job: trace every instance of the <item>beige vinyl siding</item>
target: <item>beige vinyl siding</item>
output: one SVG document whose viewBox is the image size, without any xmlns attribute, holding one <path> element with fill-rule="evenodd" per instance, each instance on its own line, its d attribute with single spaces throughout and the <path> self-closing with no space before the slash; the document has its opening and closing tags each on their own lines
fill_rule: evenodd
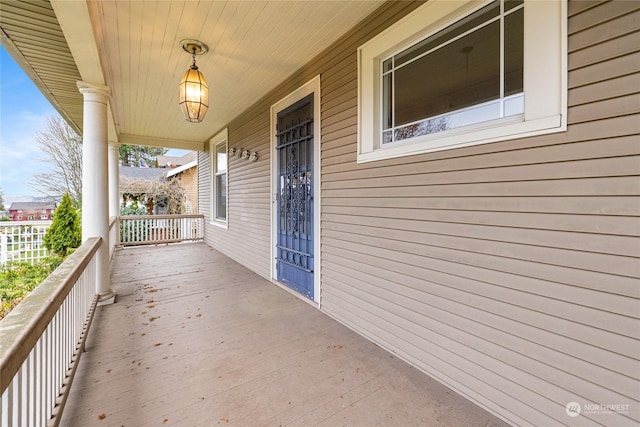
<svg viewBox="0 0 640 427">
<path fill-rule="evenodd" d="M 357 67 L 355 55 L 322 73 L 322 309 L 445 383 L 514 424 L 529 425 L 633 425 L 640 419 L 638 403 L 640 368 L 639 362 L 640 230 L 639 132 L 640 88 L 637 2 L 570 3 L 569 130 L 564 133 L 356 165 Z M 565 404 L 570 403 L 630 404 L 630 415 L 588 414 L 576 421 L 565 414 Z"/>
<path fill-rule="evenodd" d="M 200 182 L 207 185 L 207 199 L 200 198 L 200 209 L 204 213 L 204 203 L 207 204 L 205 216 L 205 242 L 266 278 L 270 278 L 270 201 L 268 120 L 268 112 L 260 117 L 267 120 L 267 127 L 261 131 L 267 134 L 266 141 L 254 133 L 255 128 L 252 122 L 239 129 L 249 133 L 235 132 L 229 126 L 228 147 L 259 152 L 259 159 L 256 163 L 237 157 L 229 157 L 227 175 L 228 195 L 227 228 L 222 227 L 212 219 L 211 187 L 212 183 L 210 155 L 206 154 L 207 169 L 201 171 Z"/>
<path fill-rule="evenodd" d="M 357 48 L 420 4 L 389 1 L 350 33 L 229 124 L 229 146 L 259 152 L 258 163 L 230 158 L 228 230 L 206 224 L 206 242 L 269 279 L 270 275 L 270 176 L 269 107 L 320 73 L 321 77 L 321 272 L 321 309 L 485 408 L 515 425 L 636 425 L 640 418 L 640 336 L 640 239 L 640 135 L 640 85 L 639 2 L 597 2 L 575 1 L 569 3 L 569 126 L 567 132 L 366 163 L 357 165 Z M 570 403 L 629 404 L 629 415 L 585 414 L 576 419 L 566 416 L 565 404 Z M 201 167 L 200 210 L 209 216 L 210 175 L 207 168 Z M 208 155 L 202 153 L 199 166 L 209 165 Z"/>
<path fill-rule="evenodd" d="M 357 46 L 367 40 L 373 30 L 369 28 L 363 33 L 355 32 L 356 38 L 347 35 L 348 45 L 338 43 L 317 57 L 302 70 L 292 70 L 292 74 L 278 87 L 228 124 L 228 147 L 258 152 L 259 159 L 256 163 L 238 158 L 229 158 L 228 181 L 229 190 L 228 209 L 228 230 L 209 223 L 210 213 L 206 214 L 205 242 L 266 278 L 271 279 L 271 215 L 270 138 L 270 107 L 280 100 L 332 66 L 354 68 L 355 62 L 348 61 L 355 53 Z M 420 4 L 405 3 L 398 4 L 383 4 L 369 19 L 377 25 L 393 22 Z M 207 190 L 200 189 L 200 193 L 207 191 L 208 196 L 200 196 L 200 212 L 210 211 L 210 170 L 199 169 L 200 182 L 207 184 Z M 347 80 L 353 91 L 337 88 L 351 98 L 355 107 L 355 74 Z M 209 207 L 204 208 L 205 197 Z M 201 159 L 209 164 L 208 155 L 206 160 Z"/>
</svg>

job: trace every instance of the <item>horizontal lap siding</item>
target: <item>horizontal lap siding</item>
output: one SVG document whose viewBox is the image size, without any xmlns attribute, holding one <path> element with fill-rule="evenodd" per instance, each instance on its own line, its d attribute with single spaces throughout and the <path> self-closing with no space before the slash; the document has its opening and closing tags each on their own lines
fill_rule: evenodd
<svg viewBox="0 0 640 427">
<path fill-rule="evenodd" d="M 269 135 L 268 131 L 269 121 L 269 112 L 262 109 L 253 115 L 252 119 L 239 126 L 229 125 L 228 130 L 228 148 L 235 147 L 240 153 L 244 150 L 258 153 L 258 160 L 254 162 L 236 156 L 228 158 L 228 196 L 227 229 L 211 221 L 211 203 L 210 199 L 211 177 L 210 157 L 208 153 L 200 155 L 206 157 L 208 168 L 201 173 L 200 180 L 202 185 L 206 186 L 209 196 L 207 200 L 208 208 L 205 214 L 206 231 L 205 236 L 206 243 L 262 276 L 270 279 L 270 182 Z"/>
<path fill-rule="evenodd" d="M 353 31 L 229 124 L 229 147 L 259 152 L 258 163 L 232 158 L 229 163 L 229 217 L 227 230 L 209 224 L 211 182 L 209 153 L 199 153 L 200 211 L 206 214 L 206 242 L 265 277 L 271 278 L 269 107 L 320 73 L 321 79 L 321 307 L 326 313 L 395 353 L 462 394 L 514 424 L 634 425 L 639 419 L 639 306 L 640 162 L 640 58 L 637 2 L 574 1 L 569 4 L 569 127 L 567 132 L 367 163 L 357 165 L 357 48 L 419 5 L 411 2 L 388 2 Z M 630 415 L 591 414 L 575 419 L 566 416 L 565 405 L 569 403 L 630 404 Z"/>
<path fill-rule="evenodd" d="M 326 312 L 514 424 L 634 425 L 639 419 L 639 340 L 640 212 L 639 192 L 640 63 L 637 2 L 570 2 L 569 38 L 569 130 L 563 133 L 367 163 L 356 165 L 357 86 L 356 41 L 362 34 L 374 35 L 389 24 L 374 20 L 335 49 L 352 50 L 340 62 L 329 64 L 322 74 L 322 307 Z M 565 414 L 565 404 L 570 403 L 630 404 L 630 415 L 588 414 L 575 420 Z"/>
<path fill-rule="evenodd" d="M 348 59 L 355 54 L 355 48 L 369 38 L 371 27 L 346 46 L 339 45 L 336 49 L 330 48 L 301 70 L 292 70 L 292 76 L 283 76 L 284 82 L 245 112 L 228 124 L 228 147 L 258 152 L 259 159 L 256 163 L 234 157 L 229 159 L 228 182 L 229 189 L 228 210 L 228 230 L 209 224 L 211 207 L 210 194 L 210 167 L 200 170 L 200 183 L 206 190 L 201 187 L 200 203 L 202 212 L 206 212 L 206 229 L 205 242 L 231 258 L 241 263 L 267 279 L 271 279 L 271 227 L 270 128 L 270 107 L 306 83 L 329 67 L 353 66 Z M 397 20 L 409 10 L 415 8 L 417 4 L 406 3 L 398 4 L 389 3 L 381 6 L 370 19 L 379 24 L 389 20 Z M 203 161 L 210 162 L 208 153 L 201 153 Z M 347 96 L 353 98 L 356 94 L 348 90 Z M 345 82 L 354 87 L 352 81 Z M 338 88 L 344 92 L 345 88 Z M 208 204 L 205 210 L 204 203 Z"/>
</svg>

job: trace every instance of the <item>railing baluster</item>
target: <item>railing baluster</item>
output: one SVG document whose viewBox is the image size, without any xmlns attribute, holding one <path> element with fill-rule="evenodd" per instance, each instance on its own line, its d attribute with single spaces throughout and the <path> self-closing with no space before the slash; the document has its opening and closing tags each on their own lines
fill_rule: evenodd
<svg viewBox="0 0 640 427">
<path fill-rule="evenodd" d="M 5 394 L 0 395 L 0 425 L 3 426 L 8 425 L 8 421 L 5 416 L 8 416 L 7 402 L 8 396 L 8 392 L 6 397 Z"/>
<path fill-rule="evenodd" d="M 15 414 L 17 417 L 18 426 L 23 426 L 23 403 L 24 399 L 23 395 L 24 391 L 23 380 L 23 373 L 24 367 L 21 367 L 17 375 L 17 380 L 16 389 L 14 393 L 14 402 L 16 403 L 16 407 Z"/>
<path fill-rule="evenodd" d="M 26 401 L 24 407 L 25 405 L 25 425 L 32 425 L 33 415 L 33 386 L 32 382 L 33 376 L 33 353 L 31 353 L 27 359 L 25 365 L 25 397 Z"/>
<path fill-rule="evenodd" d="M 30 358 L 27 359 L 24 364 L 23 369 L 23 399 L 24 399 L 22 404 L 23 408 L 23 419 L 24 425 L 30 425 L 30 419 L 31 421 L 30 412 L 30 404 L 31 386 L 30 382 L 31 372 L 31 367 Z"/>
<path fill-rule="evenodd" d="M 42 357 L 43 339 L 40 339 L 35 348 L 34 357 L 35 371 L 34 378 L 36 378 L 36 386 L 34 392 L 34 426 L 42 426 L 42 383 L 43 379 L 42 370 L 43 372 Z"/>
<path fill-rule="evenodd" d="M 76 348 L 82 348 L 92 316 L 97 299 L 91 285 L 95 282 L 96 267 L 95 255 L 102 240 L 93 237 L 86 242 L 28 296 L 21 304 L 25 304 L 23 310 L 12 311 L 0 324 L 0 339 L 3 343 L 0 353 L 0 367 L 7 377 L 0 378 L 0 426 L 5 427 L 46 426 L 54 413 L 58 423 L 70 385 L 77 365 Z M 10 340 L 19 324 L 24 332 L 15 342 Z M 37 248 L 37 243 L 32 242 L 32 247 Z"/>
<path fill-rule="evenodd" d="M 15 380 L 13 380 L 8 387 L 6 395 L 7 395 L 6 425 L 9 426 L 13 425 L 14 416 L 15 412 L 15 408 L 16 406 L 14 400 Z"/>
<path fill-rule="evenodd" d="M 200 214 L 190 214 L 186 215 L 152 215 L 130 216 L 119 217 L 118 221 L 121 225 L 122 232 L 120 238 L 120 245 L 127 246 L 169 243 L 187 241 L 200 241 L 204 239 L 204 216 Z"/>
<path fill-rule="evenodd" d="M 52 367 L 53 361 L 52 352 L 53 348 L 52 345 L 53 337 L 51 325 L 49 325 L 45 332 L 46 336 L 45 341 L 44 354 L 45 370 L 43 385 L 43 407 L 45 423 L 48 418 L 48 411 L 52 406 L 49 391 L 51 389 L 52 385 L 51 377 L 53 368 Z"/>
</svg>

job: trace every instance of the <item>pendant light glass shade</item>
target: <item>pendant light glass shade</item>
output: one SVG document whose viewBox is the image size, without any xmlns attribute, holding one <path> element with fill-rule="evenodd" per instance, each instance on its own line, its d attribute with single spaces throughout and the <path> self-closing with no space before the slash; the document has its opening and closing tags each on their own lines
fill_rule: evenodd
<svg viewBox="0 0 640 427">
<path fill-rule="evenodd" d="M 206 114 L 209 106 L 209 99 L 208 86 L 203 75 L 195 64 L 195 56 L 194 62 L 184 74 L 179 85 L 179 105 L 187 121 L 192 122 L 201 122 Z"/>
</svg>

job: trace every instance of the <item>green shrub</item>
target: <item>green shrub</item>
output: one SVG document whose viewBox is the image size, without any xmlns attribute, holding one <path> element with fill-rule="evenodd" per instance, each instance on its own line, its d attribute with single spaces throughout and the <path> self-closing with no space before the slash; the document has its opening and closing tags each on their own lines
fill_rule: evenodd
<svg viewBox="0 0 640 427">
<path fill-rule="evenodd" d="M 140 207 L 137 202 L 135 202 L 130 206 L 121 206 L 120 211 L 120 216 L 139 215 L 148 215 L 148 210 L 144 207 Z"/>
<path fill-rule="evenodd" d="M 61 202 L 53 214 L 53 221 L 44 238 L 44 246 L 58 256 L 65 257 L 69 249 L 79 247 L 81 243 L 81 235 L 80 220 L 78 214 L 68 193 L 66 193 L 63 197 Z"/>
<path fill-rule="evenodd" d="M 18 304 L 62 263 L 63 259 L 58 256 L 53 256 L 44 259 L 37 263 L 33 264 L 29 262 L 10 262 L 0 267 L 0 319 L 4 318 L 8 312 Z"/>
</svg>

